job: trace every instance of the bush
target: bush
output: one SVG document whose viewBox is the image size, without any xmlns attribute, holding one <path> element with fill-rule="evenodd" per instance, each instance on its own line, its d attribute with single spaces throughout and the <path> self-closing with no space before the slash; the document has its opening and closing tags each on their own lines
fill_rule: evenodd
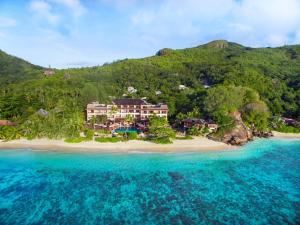
<svg viewBox="0 0 300 225">
<path fill-rule="evenodd" d="M 81 137 L 71 137 L 73 138 L 68 138 L 64 140 L 65 142 L 70 143 L 79 143 L 85 141 L 85 138 Z"/>
<path fill-rule="evenodd" d="M 21 135 L 20 135 L 19 131 L 16 127 L 8 126 L 0 126 L 0 139 L 8 141 L 8 140 L 19 139 Z"/>
<path fill-rule="evenodd" d="M 127 139 L 129 140 L 133 140 L 137 139 L 138 136 L 136 132 L 131 132 L 127 133 Z"/>
<path fill-rule="evenodd" d="M 114 143 L 122 141 L 124 139 L 122 139 L 118 137 L 99 137 L 95 138 L 95 141 L 103 143 L 111 142 Z"/>
<path fill-rule="evenodd" d="M 93 140 L 94 136 L 94 132 L 95 131 L 91 130 L 87 129 L 89 130 L 85 130 L 85 132 L 84 132 L 86 137 L 84 138 L 87 140 Z"/>
<path fill-rule="evenodd" d="M 300 133 L 300 128 L 297 128 L 292 126 L 288 126 L 284 125 L 286 126 L 282 126 L 279 128 L 275 130 L 283 133 Z"/>
<path fill-rule="evenodd" d="M 191 140 L 194 138 L 192 136 L 188 135 L 187 135 L 183 137 L 177 137 L 174 139 L 179 140 Z"/>
<path fill-rule="evenodd" d="M 171 139 L 167 137 L 163 137 L 161 138 L 151 139 L 150 141 L 155 143 L 158 144 L 169 144 L 174 143 L 170 140 Z"/>
</svg>

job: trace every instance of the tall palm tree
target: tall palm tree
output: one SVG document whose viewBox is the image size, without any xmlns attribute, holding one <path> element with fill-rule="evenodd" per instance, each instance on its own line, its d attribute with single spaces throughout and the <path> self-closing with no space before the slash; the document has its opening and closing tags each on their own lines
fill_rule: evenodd
<svg viewBox="0 0 300 225">
<path fill-rule="evenodd" d="M 90 120 L 90 122 L 93 126 L 94 132 L 95 130 L 95 125 L 97 121 L 97 120 L 96 116 L 93 116 Z"/>
</svg>

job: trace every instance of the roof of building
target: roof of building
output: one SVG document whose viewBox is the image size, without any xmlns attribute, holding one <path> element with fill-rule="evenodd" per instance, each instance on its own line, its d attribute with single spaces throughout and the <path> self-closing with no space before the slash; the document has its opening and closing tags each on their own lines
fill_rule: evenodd
<svg viewBox="0 0 300 225">
<path fill-rule="evenodd" d="M 13 126 L 16 124 L 8 120 L 0 120 L 0 126 Z"/>
<path fill-rule="evenodd" d="M 148 104 L 145 100 L 139 99 L 116 99 L 112 101 L 115 105 L 146 105 Z"/>
<path fill-rule="evenodd" d="M 38 110 L 37 113 L 39 116 L 46 117 L 50 114 L 45 110 L 41 108 L 41 109 Z"/>
</svg>

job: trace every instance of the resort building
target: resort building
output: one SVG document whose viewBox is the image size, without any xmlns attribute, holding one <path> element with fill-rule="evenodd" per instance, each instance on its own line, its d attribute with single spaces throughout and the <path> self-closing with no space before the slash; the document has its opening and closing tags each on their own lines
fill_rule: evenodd
<svg viewBox="0 0 300 225">
<path fill-rule="evenodd" d="M 189 129 L 193 127 L 202 128 L 207 128 L 211 131 L 216 131 L 218 128 L 218 124 L 212 120 L 208 119 L 208 120 L 193 118 L 190 118 L 182 120 L 182 125 L 184 129 Z"/>
<path fill-rule="evenodd" d="M 124 120 L 128 115 L 133 117 L 137 121 L 145 120 L 151 116 L 151 115 L 155 115 L 159 117 L 166 117 L 167 119 L 168 113 L 168 106 L 165 104 L 159 103 L 161 104 L 151 104 L 142 99 L 116 99 L 112 101 L 112 104 L 101 104 L 97 102 L 93 102 L 87 105 L 86 112 L 86 118 L 89 122 L 91 118 L 103 115 L 107 117 L 107 119 L 112 120 Z"/>
</svg>

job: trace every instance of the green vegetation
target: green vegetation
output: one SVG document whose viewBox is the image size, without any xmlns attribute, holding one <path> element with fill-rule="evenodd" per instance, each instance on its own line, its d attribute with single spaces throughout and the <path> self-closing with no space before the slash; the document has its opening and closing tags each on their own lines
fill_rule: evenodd
<svg viewBox="0 0 300 225">
<path fill-rule="evenodd" d="M 92 130 L 87 129 L 87 131 L 86 129 L 84 133 L 85 135 L 85 139 L 90 141 L 93 140 L 94 136 L 94 131 Z"/>
<path fill-rule="evenodd" d="M 8 141 L 10 140 L 17 139 L 21 137 L 21 135 L 18 130 L 17 128 L 9 126 L 0 126 L 0 139 Z"/>
<path fill-rule="evenodd" d="M 87 140 L 85 139 L 87 138 L 81 137 L 74 137 L 72 138 L 68 138 L 64 140 L 65 142 L 70 143 L 79 143 Z"/>
<path fill-rule="evenodd" d="M 217 121 L 223 133 L 232 128 L 234 124 L 234 118 L 232 114 L 237 111 L 242 112 L 243 121 L 250 126 L 255 126 L 256 129 L 260 131 L 264 131 L 268 129 L 268 122 L 270 114 L 267 106 L 265 102 L 261 101 L 258 93 L 254 90 L 250 88 L 238 86 L 238 87 L 230 85 L 230 86 L 219 85 L 208 90 L 207 95 L 204 100 L 204 107 L 206 111 L 213 119 Z"/>
<path fill-rule="evenodd" d="M 98 137 L 94 139 L 96 140 L 95 141 L 103 143 L 105 143 L 109 142 L 114 143 L 118 142 L 123 141 L 123 138 L 117 137 Z"/>
<path fill-rule="evenodd" d="M 131 132 L 127 133 L 127 139 L 130 140 L 134 140 L 138 138 L 138 134 L 135 132 Z"/>
<path fill-rule="evenodd" d="M 183 137 L 175 137 L 176 140 L 191 140 L 194 138 L 192 136 L 188 135 L 187 135 Z"/>
<path fill-rule="evenodd" d="M 205 45 L 181 50 L 163 49 L 155 56 L 139 59 L 126 59 L 96 67 L 74 69 L 54 70 L 55 74 L 47 77 L 43 74 L 44 68 L 38 67 L 0 51 L 0 119 L 7 119 L 19 124 L 15 129 L 16 135 L 12 135 L 13 139 L 20 134 L 30 139 L 43 137 L 54 138 L 76 138 L 83 129 L 85 105 L 92 100 L 107 103 L 113 98 L 122 97 L 124 93 L 129 97 L 146 97 L 149 102 L 157 103 L 164 102 L 168 104 L 170 111 L 169 121 L 173 123 L 177 118 L 183 115 L 197 117 L 212 118 L 221 124 L 220 131 L 229 129 L 233 121 L 229 114 L 235 110 L 241 110 L 243 119 L 249 126 L 254 125 L 260 130 L 266 130 L 269 116 L 279 115 L 300 120 L 300 45 L 288 46 L 277 48 L 248 48 L 235 43 L 223 41 L 215 41 Z M 42 117 L 36 113 L 41 107 L 50 114 L 46 117 Z M 131 94 L 126 89 L 130 86 L 135 87 L 138 92 Z M 172 135 L 169 128 L 160 130 L 166 136 Z M 95 118 L 95 120 L 104 122 L 107 118 Z M 183 85 L 187 88 L 180 89 L 178 85 Z M 162 94 L 155 94 L 158 90 Z M 4 136 L 3 130 L 0 135 Z"/>
<path fill-rule="evenodd" d="M 277 129 L 276 130 L 276 131 L 284 133 L 300 133 L 300 128 L 295 127 L 291 126 L 283 126 Z"/>
<path fill-rule="evenodd" d="M 171 127 L 169 125 L 167 119 L 163 117 L 151 116 L 149 120 L 149 132 L 150 136 L 152 136 L 151 140 L 156 143 L 160 143 L 164 144 L 167 143 L 171 143 L 170 137 L 171 138 L 175 138 L 175 133 Z"/>
</svg>

